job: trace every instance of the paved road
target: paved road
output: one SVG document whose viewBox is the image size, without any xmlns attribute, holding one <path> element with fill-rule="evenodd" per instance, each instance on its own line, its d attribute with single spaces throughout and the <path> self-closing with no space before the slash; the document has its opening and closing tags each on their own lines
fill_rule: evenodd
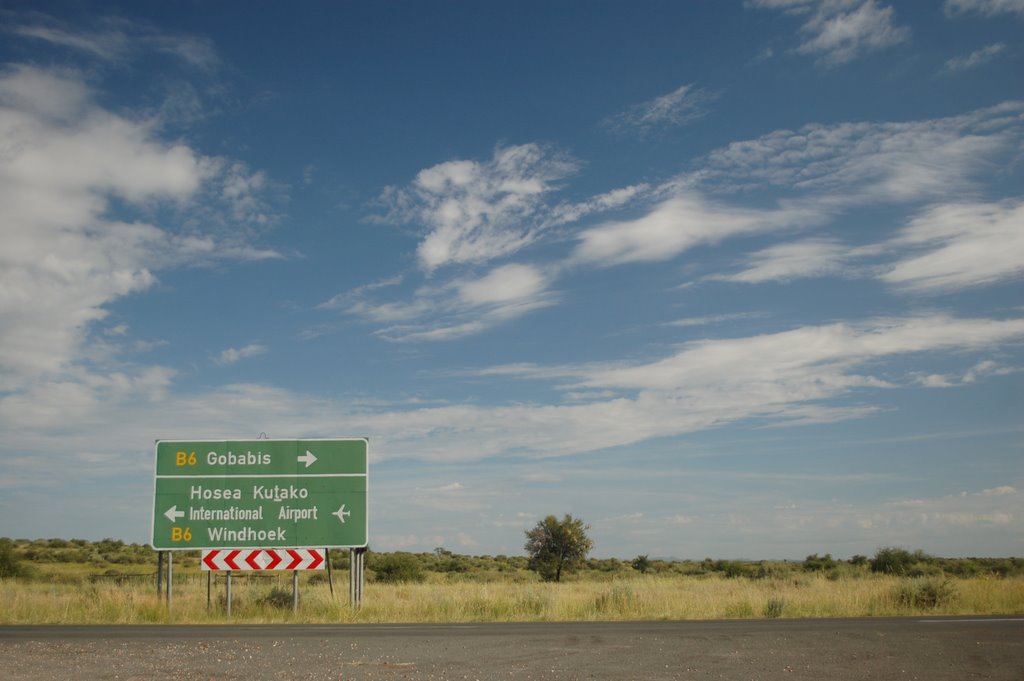
<svg viewBox="0 0 1024 681">
<path fill-rule="evenodd" d="M 952 681 L 975 679 L 1024 680 L 1024 618 L 888 619 L 601 623 L 560 623 L 441 625 L 129 626 L 0 626 L 0 677 L 7 679 L 332 679 L 336 680 L 419 679 L 487 680 L 606 679 L 850 680 L 854 679 Z"/>
</svg>

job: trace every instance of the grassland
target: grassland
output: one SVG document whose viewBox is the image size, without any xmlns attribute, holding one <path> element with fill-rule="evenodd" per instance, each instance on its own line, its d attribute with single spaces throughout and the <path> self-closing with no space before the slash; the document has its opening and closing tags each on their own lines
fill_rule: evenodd
<svg viewBox="0 0 1024 681">
<path fill-rule="evenodd" d="M 960 559 L 956 562 L 913 554 L 917 561 L 900 575 L 873 572 L 866 559 L 849 562 L 811 555 L 804 562 L 650 561 L 643 575 L 624 560 L 591 560 L 569 582 L 541 583 L 519 557 L 468 557 L 442 552 L 403 555 L 419 567 L 409 582 L 383 582 L 372 566 L 384 566 L 396 554 L 371 554 L 362 608 L 354 611 L 348 603 L 345 555 L 332 556 L 336 571 L 333 597 L 324 573 L 301 575 L 299 613 L 291 612 L 291 574 L 234 575 L 231 622 L 353 623 L 527 621 L 840 617 L 863 616 L 1024 614 L 1024 562 L 1017 559 Z M 155 555 L 148 548 L 121 544 L 53 541 L 53 545 L 21 540 L 9 544 L 21 568 L 22 576 L 0 579 L 0 624 L 21 623 L 224 623 L 224 576 L 218 574 L 212 583 L 210 608 L 207 602 L 207 574 L 199 572 L 195 556 L 180 555 L 175 561 L 173 608 L 169 611 L 155 589 Z"/>
</svg>

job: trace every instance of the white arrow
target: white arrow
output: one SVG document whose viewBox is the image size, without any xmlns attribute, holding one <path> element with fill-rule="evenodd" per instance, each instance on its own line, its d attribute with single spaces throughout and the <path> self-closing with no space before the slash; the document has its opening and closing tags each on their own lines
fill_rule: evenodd
<svg viewBox="0 0 1024 681">
<path fill-rule="evenodd" d="M 317 457 L 314 456 L 313 453 L 308 450 L 307 449 L 305 455 L 297 457 L 298 462 L 305 462 L 305 467 L 308 468 L 313 462 L 317 461 Z"/>
<path fill-rule="evenodd" d="M 331 514 L 338 517 L 342 524 L 346 522 L 345 518 L 351 515 L 351 511 L 345 511 L 345 504 L 342 504 L 338 511 Z"/>
<path fill-rule="evenodd" d="M 177 519 L 185 516 L 185 511 L 177 511 L 176 504 L 169 509 L 164 514 L 173 524 Z"/>
</svg>

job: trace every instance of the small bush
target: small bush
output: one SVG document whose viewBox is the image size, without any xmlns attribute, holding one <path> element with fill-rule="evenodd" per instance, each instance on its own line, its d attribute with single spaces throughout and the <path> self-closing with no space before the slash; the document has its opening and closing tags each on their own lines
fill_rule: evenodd
<svg viewBox="0 0 1024 681">
<path fill-rule="evenodd" d="M 803 564 L 803 570 L 811 572 L 823 572 L 833 570 L 837 567 L 837 561 L 832 558 L 831 554 L 827 553 L 822 557 L 815 553 L 807 556 Z"/>
<path fill-rule="evenodd" d="M 466 573 L 471 571 L 472 565 L 464 557 L 458 556 L 452 556 L 444 560 L 440 561 L 437 568 L 439 572 L 450 573 Z"/>
<path fill-rule="evenodd" d="M 922 609 L 933 609 L 948 605 L 955 601 L 957 594 L 956 586 L 952 581 L 946 578 L 931 577 L 910 580 L 896 588 L 895 598 L 899 606 Z"/>
<path fill-rule="evenodd" d="M 19 557 L 14 553 L 13 544 L 9 539 L 4 538 L 0 540 L 0 578 L 12 578 L 25 576 L 27 571 L 21 563 Z"/>
<path fill-rule="evenodd" d="M 598 613 L 607 614 L 619 614 L 626 615 L 638 609 L 639 603 L 639 598 L 636 594 L 629 586 L 616 584 L 611 590 L 599 595 L 595 600 L 595 608 Z"/>
<path fill-rule="evenodd" d="M 777 618 L 781 617 L 785 608 L 785 599 L 781 598 L 770 598 L 764 608 L 763 615 L 767 618 Z"/>
<path fill-rule="evenodd" d="M 269 593 L 259 601 L 262 603 L 269 606 L 282 609 L 293 607 L 293 595 L 291 591 L 277 587 L 273 587 Z"/>
<path fill-rule="evenodd" d="M 426 576 L 415 556 L 407 553 L 395 553 L 391 554 L 375 555 L 372 567 L 375 581 L 385 583 L 423 582 Z"/>
<path fill-rule="evenodd" d="M 713 567 L 714 571 L 721 572 L 726 578 L 736 578 L 749 576 L 752 571 L 751 566 L 740 561 L 732 560 L 719 560 L 714 562 Z"/>
<path fill-rule="evenodd" d="M 874 558 L 871 562 L 871 568 L 872 572 L 894 575 L 906 575 L 912 565 L 916 562 L 915 556 L 908 551 L 904 549 L 896 547 L 886 547 L 878 550 Z"/>
</svg>

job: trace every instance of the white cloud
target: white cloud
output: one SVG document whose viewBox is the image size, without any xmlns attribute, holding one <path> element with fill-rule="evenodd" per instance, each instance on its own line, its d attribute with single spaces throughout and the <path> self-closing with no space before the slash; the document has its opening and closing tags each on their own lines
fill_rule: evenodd
<svg viewBox="0 0 1024 681">
<path fill-rule="evenodd" d="M 948 16 L 966 12 L 977 12 L 989 16 L 1013 13 L 1024 14 L 1024 0 L 945 0 L 945 10 Z"/>
<path fill-rule="evenodd" d="M 578 264 L 614 265 L 623 263 L 668 260 L 695 246 L 717 243 L 728 238 L 770 231 L 799 229 L 823 221 L 825 214 L 812 208 L 791 204 L 769 210 L 756 210 L 737 208 L 713 203 L 694 191 L 686 195 L 670 198 L 657 205 L 644 216 L 631 220 L 611 222 L 584 230 L 578 236 L 579 242 L 569 261 Z"/>
<path fill-rule="evenodd" d="M 715 99 L 714 95 L 692 84 L 687 84 L 679 87 L 671 92 L 634 106 L 625 112 L 612 117 L 605 121 L 606 128 L 618 133 L 629 133 L 634 132 L 643 135 L 660 128 L 684 126 L 692 123 L 708 114 L 707 105 Z"/>
<path fill-rule="evenodd" d="M 558 173 L 540 171 L 550 167 L 548 154 L 538 144 L 497 150 L 492 162 L 454 161 L 423 170 L 408 189 L 387 191 L 393 214 L 435 226 L 419 245 L 420 262 L 430 271 L 442 265 L 490 260 L 523 247 L 548 228 L 645 201 L 638 217 L 608 221 L 576 232 L 576 245 L 563 261 L 544 268 L 524 265 L 503 266 L 477 278 L 456 277 L 418 287 L 409 299 L 382 301 L 368 289 L 337 296 L 323 305 L 385 325 L 377 334 L 394 340 L 444 340 L 474 335 L 556 301 L 548 287 L 569 267 L 595 267 L 670 260 L 698 246 L 713 246 L 727 239 L 769 233 L 786 233 L 824 224 L 848 209 L 885 202 L 922 202 L 974 191 L 982 174 L 1010 155 L 1024 137 L 1024 102 L 1010 102 L 955 117 L 899 123 L 810 124 L 796 131 L 782 130 L 715 150 L 699 161 L 699 168 L 654 188 L 644 183 L 617 189 L 578 203 L 563 202 L 550 208 L 543 200 Z M 704 278 L 754 283 L 838 274 L 876 276 L 880 267 L 893 284 L 912 263 L 899 258 L 911 248 L 920 257 L 927 245 L 904 238 L 863 246 L 846 246 L 835 240 L 816 238 L 768 247 L 748 257 L 747 267 L 736 273 Z M 749 208 L 723 202 L 712 195 L 776 187 L 795 194 L 767 208 Z M 499 284 L 510 292 L 510 300 L 501 304 L 479 298 Z M 424 261 L 432 244 L 444 247 Z M 529 294 L 515 294 L 517 285 L 529 288 Z M 899 288 L 911 291 L 911 283 L 900 283 Z M 895 256 L 888 264 L 877 259 Z"/>
<path fill-rule="evenodd" d="M 195 211 L 215 218 L 224 212 L 220 195 L 209 201 L 210 186 L 216 186 L 225 163 L 202 156 L 184 144 L 160 140 L 158 123 L 109 112 L 96 104 L 93 90 L 77 72 L 14 66 L 0 72 L 0 138 L 5 140 L 5 153 L 0 156 L 0 222 L 4 245 L 0 252 L 0 390 L 28 389 L 37 378 L 65 376 L 90 353 L 85 343 L 94 324 L 105 317 L 108 303 L 153 286 L 159 269 L 225 258 L 260 259 L 278 254 L 251 246 L 228 215 L 223 236 L 208 231 L 215 219 L 191 226 L 188 218 Z M 140 219 L 161 211 L 181 217 L 186 226 L 175 232 Z"/>
<path fill-rule="evenodd" d="M 913 499 L 890 502 L 886 507 L 864 519 L 868 527 L 879 528 L 905 525 L 918 525 L 939 531 L 963 528 L 982 528 L 988 526 L 1006 526 L 1015 522 L 1024 515 L 1024 499 L 1013 486 L 1003 486 L 971 493 L 963 492 L 959 494 L 927 499 Z"/>
<path fill-rule="evenodd" d="M 9 32 L 21 37 L 45 42 L 57 46 L 77 51 L 106 62 L 125 63 L 144 52 L 158 52 L 173 56 L 194 67 L 209 70 L 219 66 L 220 60 L 209 40 L 197 36 L 165 33 L 148 24 L 123 18 L 107 17 L 98 19 L 89 27 L 69 26 L 43 14 L 33 13 L 18 21 L 12 21 L 7 28 Z"/>
<path fill-rule="evenodd" d="M 713 275 L 704 279 L 748 283 L 759 283 L 819 276 L 874 276 L 904 293 L 939 294 L 1019 279 L 1024 272 L 1024 201 L 1010 200 L 996 203 L 945 204 L 933 206 L 913 219 L 891 239 L 876 244 L 853 248 L 833 239 L 815 238 L 772 246 L 747 256 L 748 266 L 735 274 Z M 892 257 L 887 261 L 868 267 L 864 261 L 884 255 Z"/>
<path fill-rule="evenodd" d="M 930 209 L 915 219 L 889 242 L 891 246 L 912 250 L 880 277 L 887 283 L 907 292 L 933 294 L 1008 281 L 1024 275 L 1024 201 L 1017 200 L 994 203 L 974 203 L 941 205 Z"/>
<path fill-rule="evenodd" d="M 547 220 L 546 226 L 553 226 L 576 222 L 591 214 L 604 212 L 627 205 L 642 197 L 650 190 L 650 186 L 643 183 L 609 191 L 579 203 L 562 203 L 552 208 L 550 216 Z"/>
<path fill-rule="evenodd" d="M 423 285 L 416 290 L 411 300 L 400 302 L 374 302 L 370 297 L 383 286 L 361 287 L 355 291 L 333 298 L 322 306 L 334 309 L 378 323 L 390 324 L 376 332 L 383 338 L 400 341 L 430 341 L 447 340 L 480 333 L 540 308 L 554 304 L 558 297 L 549 289 L 551 275 L 537 267 L 523 264 L 509 264 L 494 268 L 482 276 L 457 278 L 441 285 Z"/>
<path fill-rule="evenodd" d="M 957 73 L 970 70 L 989 62 L 1001 53 L 1005 51 L 1007 46 L 1003 43 L 996 43 L 984 47 L 965 56 L 955 57 L 947 60 L 944 67 L 944 71 L 948 73 Z"/>
<path fill-rule="evenodd" d="M 801 54 L 819 55 L 822 63 L 835 66 L 906 41 L 909 36 L 909 29 L 894 24 L 893 10 L 892 6 L 880 6 L 876 0 L 757 0 L 746 3 L 752 7 L 783 10 L 790 14 L 807 17 L 799 30 L 804 37 L 796 51 Z"/>
<path fill-rule="evenodd" d="M 146 125 L 117 117 L 93 106 L 86 85 L 70 76 L 29 67 L 16 67 L 0 75 L 0 138 L 7 140 L 7 152 L 0 157 L 0 221 L 5 237 L 0 256 L 0 383 L 10 387 L 12 378 L 59 370 L 71 362 L 89 324 L 104 316 L 103 305 L 113 299 L 152 286 L 155 255 L 171 247 L 166 234 L 154 226 L 138 222 L 123 222 L 106 216 L 110 196 L 136 203 L 157 200 L 182 201 L 195 192 L 206 175 L 203 160 L 184 146 L 159 143 L 152 138 Z"/>
<path fill-rule="evenodd" d="M 748 263 L 746 269 L 731 275 L 712 276 L 711 279 L 745 283 L 762 283 L 770 281 L 788 281 L 801 278 L 827 276 L 841 274 L 848 270 L 845 261 L 849 249 L 834 239 L 816 238 L 772 246 L 747 256 Z"/>
<path fill-rule="evenodd" d="M 235 162 L 228 167 L 224 175 L 221 193 L 223 199 L 231 206 L 232 216 L 235 221 L 258 225 L 266 225 L 274 220 L 262 195 L 268 187 L 268 178 L 263 171 L 251 171 L 245 163 Z"/>
<path fill-rule="evenodd" d="M 570 158 L 534 144 L 496 148 L 492 159 L 484 163 L 466 160 L 450 161 L 421 171 L 408 187 L 400 189 L 391 187 L 380 198 L 390 211 L 381 220 L 420 224 L 426 229 L 417 251 L 420 266 L 428 273 L 450 264 L 482 263 L 514 253 L 538 238 L 546 214 L 542 198 L 554 189 L 558 181 L 575 172 L 578 164 Z"/>
<path fill-rule="evenodd" d="M 728 396 L 740 403 L 751 397 L 763 408 L 775 403 L 792 404 L 831 397 L 857 387 L 886 387 L 888 383 L 872 376 L 849 373 L 852 368 L 875 358 L 912 353 L 966 348 L 981 349 L 1024 336 L 1024 320 L 974 320 L 932 316 L 897 320 L 884 319 L 852 324 L 844 323 L 795 329 L 791 331 L 739 339 L 699 341 L 687 344 L 682 351 L 668 358 L 649 364 L 599 367 L 583 372 L 582 386 L 636 390 L 667 390 L 678 396 L 697 391 L 706 399 L 712 395 Z"/>
<path fill-rule="evenodd" d="M 1011 486 L 1005 485 L 999 487 L 982 490 L 979 494 L 986 497 L 993 496 L 1000 496 L 1017 494 L 1018 490 Z"/>
<path fill-rule="evenodd" d="M 708 325 L 737 320 L 756 319 L 762 319 L 767 317 L 769 313 L 763 312 L 749 312 L 745 313 L 730 313 L 707 316 L 686 318 L 675 320 L 666 324 L 668 326 L 682 327 L 682 328 Z"/>
<path fill-rule="evenodd" d="M 825 0 L 820 6 L 818 11 L 800 30 L 808 37 L 798 48 L 798 52 L 804 54 L 820 54 L 826 64 L 842 64 L 868 53 L 878 51 L 905 41 L 909 36 L 909 30 L 893 24 L 893 8 L 889 6 L 880 7 L 874 0 L 867 0 L 854 9 L 850 10 L 851 3 L 843 0 Z"/>
<path fill-rule="evenodd" d="M 871 123 L 808 124 L 797 130 L 777 130 L 759 138 L 735 142 L 714 151 L 703 160 L 701 170 L 676 180 L 680 185 L 699 185 L 718 191 L 736 191 L 754 188 L 775 187 L 808 193 L 836 207 L 893 201 L 916 201 L 948 197 L 951 192 L 967 193 L 975 189 L 977 177 L 1017 149 L 1024 137 L 1024 102 L 1015 101 L 953 117 L 905 122 Z"/>
<path fill-rule="evenodd" d="M 228 348 L 219 353 L 214 360 L 215 363 L 222 366 L 234 364 L 243 359 L 244 359 L 264 354 L 269 350 L 264 344 L 254 343 L 238 348 Z"/>
<path fill-rule="evenodd" d="M 496 268 L 483 277 L 475 280 L 464 281 L 457 284 L 459 298 L 471 305 L 482 305 L 503 304 L 513 301 L 529 300 L 544 292 L 547 280 L 539 270 L 531 266 L 516 264 L 511 264 Z"/>
<path fill-rule="evenodd" d="M 988 376 L 1003 376 L 1019 372 L 1020 370 L 1012 367 L 1002 366 L 991 360 L 986 360 L 978 363 L 960 375 L 948 374 L 920 374 L 914 377 L 917 383 L 928 388 L 945 388 L 974 383 Z"/>
<path fill-rule="evenodd" d="M 95 33 L 72 32 L 64 29 L 41 25 L 25 25 L 15 27 L 10 31 L 19 35 L 86 52 L 103 60 L 114 61 L 123 57 L 128 48 L 126 35 L 117 32 Z"/>
<path fill-rule="evenodd" d="M 39 382 L 29 391 L 0 397 L 0 425 L 8 448 L 25 456 L 0 462 L 0 484 L 55 474 L 51 458 L 32 458 L 34 452 L 64 452 L 57 476 L 103 476 L 103 471 L 82 463 L 99 455 L 121 470 L 148 471 L 152 459 L 139 453 L 140 443 L 151 442 L 154 434 L 215 439 L 226 433 L 252 432 L 252 414 L 260 414 L 260 430 L 317 438 L 337 433 L 338 426 L 371 437 L 373 460 L 412 458 L 439 463 L 478 460 L 509 454 L 542 458 L 582 453 L 713 428 L 741 420 L 757 419 L 766 425 L 813 423 L 863 417 L 873 412 L 874 405 L 848 402 L 853 394 L 869 400 L 863 389 L 896 389 L 887 379 L 870 374 L 880 361 L 898 356 L 985 351 L 1024 339 L 1024 321 L 931 317 L 803 327 L 776 334 L 688 343 L 667 357 L 642 364 L 609 363 L 540 367 L 522 377 L 607 390 L 610 395 L 590 402 L 409 405 L 359 403 L 349 398 L 329 399 L 268 386 L 242 384 L 179 395 L 170 389 L 173 373 L 156 368 L 139 375 L 94 376 L 83 373 L 67 380 Z M 447 504 L 475 508 L 488 505 L 490 489 L 451 485 L 435 494 Z"/>
</svg>

